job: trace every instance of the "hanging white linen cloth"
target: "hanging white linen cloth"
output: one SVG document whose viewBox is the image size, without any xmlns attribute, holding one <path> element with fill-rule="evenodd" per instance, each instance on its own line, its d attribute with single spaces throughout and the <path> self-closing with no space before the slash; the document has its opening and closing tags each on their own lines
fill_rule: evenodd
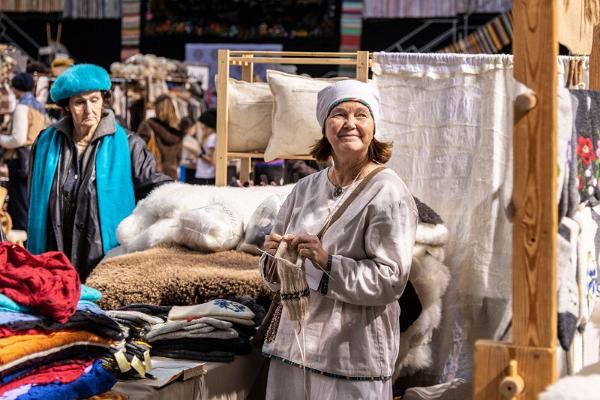
<svg viewBox="0 0 600 400">
<path fill-rule="evenodd" d="M 400 175 L 414 195 L 426 202 L 442 216 L 450 232 L 445 261 L 452 276 L 444 301 L 440 327 L 433 335 L 431 347 L 436 355 L 431 367 L 409 378 L 412 385 L 426 386 L 461 378 L 471 381 L 474 340 L 481 338 L 501 338 L 510 320 L 512 228 L 506 213 L 512 190 L 512 104 L 517 85 L 513 77 L 512 56 L 500 55 L 479 55 L 375 53 L 373 68 L 373 83 L 379 91 L 381 102 L 381 119 L 377 121 L 376 136 L 381 140 L 393 141 L 393 155 L 388 165 Z"/>
</svg>

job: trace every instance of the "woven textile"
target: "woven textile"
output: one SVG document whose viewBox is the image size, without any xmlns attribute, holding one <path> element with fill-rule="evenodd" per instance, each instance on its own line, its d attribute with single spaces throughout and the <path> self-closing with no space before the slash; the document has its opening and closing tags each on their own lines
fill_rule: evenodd
<svg viewBox="0 0 600 400">
<path fill-rule="evenodd" d="M 122 45 L 121 52 L 121 60 L 124 60 L 133 55 L 139 53 L 141 17 L 141 4 L 140 0 L 122 0 L 121 45 Z"/>
<path fill-rule="evenodd" d="M 486 24 L 464 38 L 440 50 L 440 52 L 447 53 L 459 53 L 478 54 L 482 53 L 493 54 L 497 53 L 512 42 L 512 17 L 511 13 L 504 13 Z"/>
<path fill-rule="evenodd" d="M 17 12 L 63 12 L 64 0 L 2 0 L 0 3 L 0 11 Z"/>
<path fill-rule="evenodd" d="M 445 248 L 445 262 L 451 274 L 451 281 L 443 302 L 440 327 L 433 335 L 431 346 L 435 353 L 431 367 L 415 376 L 411 382 L 418 386 L 427 386 L 457 378 L 471 379 L 473 339 L 482 337 L 499 338 L 505 329 L 505 317 L 510 317 L 511 269 L 511 223 L 504 215 L 512 193 L 512 102 L 516 89 L 510 56 L 385 53 L 376 53 L 373 82 L 379 91 L 382 111 L 378 132 L 384 140 L 394 141 L 394 151 L 388 166 L 398 172 L 413 194 L 424 201 L 442 217 L 450 233 L 450 239 Z"/>
</svg>

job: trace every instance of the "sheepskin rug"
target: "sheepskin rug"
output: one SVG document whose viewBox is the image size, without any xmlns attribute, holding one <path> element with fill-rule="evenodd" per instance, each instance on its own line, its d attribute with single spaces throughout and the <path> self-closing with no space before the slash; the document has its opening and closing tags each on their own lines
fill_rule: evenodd
<svg viewBox="0 0 600 400">
<path fill-rule="evenodd" d="M 218 243 L 216 247 L 205 248 L 199 246 L 199 250 L 217 251 L 235 248 L 242 237 L 255 210 L 269 197 L 275 195 L 287 196 L 295 185 L 273 186 L 258 186 L 245 188 L 192 185 L 178 182 L 174 182 L 160 186 L 139 202 L 133 212 L 118 225 L 117 236 L 122 248 L 120 253 L 130 253 L 151 248 L 161 243 L 191 244 L 178 242 L 177 238 L 185 237 L 185 232 L 178 234 L 185 222 L 186 217 L 201 209 L 219 206 L 232 217 L 223 220 L 212 220 L 210 233 L 206 233 L 198 242 L 207 243 Z M 224 236 L 228 238 L 236 236 L 237 240 L 219 240 Z M 196 225 L 206 225 L 208 221 L 197 221 Z M 230 242 L 226 248 L 224 242 Z"/>
<path fill-rule="evenodd" d="M 172 245 L 161 245 L 154 248 L 107 259 L 94 269 L 86 284 L 101 291 L 104 295 L 99 304 L 103 309 L 116 309 L 128 304 L 139 303 L 158 305 L 186 305 L 203 303 L 215 298 L 227 298 L 248 295 L 260 301 L 266 300 L 271 296 L 271 292 L 261 279 L 258 267 L 259 257 L 238 251 L 229 251 L 217 253 L 200 253 L 183 247 Z"/>
</svg>

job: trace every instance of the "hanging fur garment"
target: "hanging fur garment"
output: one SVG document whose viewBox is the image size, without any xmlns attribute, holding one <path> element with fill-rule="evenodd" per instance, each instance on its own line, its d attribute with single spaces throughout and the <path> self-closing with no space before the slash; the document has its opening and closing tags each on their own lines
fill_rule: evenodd
<svg viewBox="0 0 600 400">
<path fill-rule="evenodd" d="M 600 0 L 583 0 L 584 16 L 586 21 L 592 25 L 596 25 L 600 20 Z M 563 4 L 567 9 L 569 6 L 570 0 L 563 0 Z"/>
<path fill-rule="evenodd" d="M 303 261 L 296 250 L 291 247 L 287 241 L 282 240 L 278 248 L 275 256 L 277 260 L 277 270 L 281 285 L 281 302 L 288 312 L 291 321 L 300 321 L 304 319 L 308 311 L 309 288 L 304 274 Z"/>
</svg>

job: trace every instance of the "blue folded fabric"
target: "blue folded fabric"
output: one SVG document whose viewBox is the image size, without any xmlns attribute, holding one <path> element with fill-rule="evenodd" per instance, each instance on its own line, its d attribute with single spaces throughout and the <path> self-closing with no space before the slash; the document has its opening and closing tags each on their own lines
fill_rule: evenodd
<svg viewBox="0 0 600 400">
<path fill-rule="evenodd" d="M 21 313 L 34 314 L 30 308 L 22 305 L 16 302 L 7 296 L 0 293 L 0 312 L 16 312 Z M 80 305 L 80 304 L 95 305 L 94 302 L 98 301 L 102 298 L 101 292 L 93 288 L 89 287 L 85 285 L 81 285 L 81 294 L 80 299 L 78 303 L 78 310 Z"/>
<path fill-rule="evenodd" d="M 0 311 L 9 312 L 16 312 L 29 313 L 32 311 L 28 307 L 20 305 L 10 298 L 4 294 L 0 294 Z"/>
<path fill-rule="evenodd" d="M 77 310 L 80 311 L 89 311 L 95 313 L 93 314 L 98 314 L 105 315 L 105 312 L 96 304 L 92 302 L 86 301 L 79 301 L 77 305 Z"/>
<path fill-rule="evenodd" d="M 0 310 L 0 326 L 6 325 L 13 324 L 17 322 L 22 322 L 39 321 L 43 319 L 33 314 L 24 313 L 9 311 L 4 311 Z"/>
<path fill-rule="evenodd" d="M 44 318 L 35 314 L 28 313 L 2 309 L 0 307 L 0 326 L 10 325 L 21 322 L 40 321 L 44 321 Z M 92 302 L 84 301 L 79 301 L 77 307 L 77 311 L 87 311 L 97 315 L 106 315 L 104 311 L 96 304 Z"/>
<path fill-rule="evenodd" d="M 102 296 L 101 292 L 96 289 L 90 287 L 86 285 L 82 284 L 81 287 L 81 291 L 80 300 L 90 301 L 95 302 L 99 301 L 102 297 Z"/>
<path fill-rule="evenodd" d="M 17 397 L 16 400 L 75 400 L 88 398 L 109 391 L 117 381 L 114 376 L 103 368 L 101 360 L 97 360 L 93 365 L 91 370 L 83 375 L 75 381 L 65 384 L 59 383 L 32 386 L 28 392 Z"/>
<path fill-rule="evenodd" d="M 30 308 L 22 305 L 16 302 L 7 296 L 0 293 L 0 311 L 5 312 L 14 312 L 29 313 L 33 313 Z M 99 301 L 102 296 L 101 292 L 95 289 L 85 285 L 81 285 L 81 289 L 80 304 L 82 301 L 88 303 L 95 302 Z"/>
</svg>

